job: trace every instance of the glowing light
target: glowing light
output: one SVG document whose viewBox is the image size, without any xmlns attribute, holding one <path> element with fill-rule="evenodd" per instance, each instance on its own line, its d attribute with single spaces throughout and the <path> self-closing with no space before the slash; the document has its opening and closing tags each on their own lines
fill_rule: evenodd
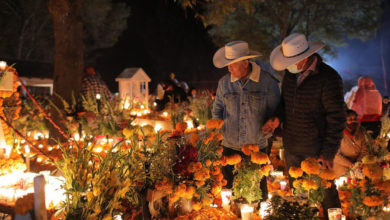
<svg viewBox="0 0 390 220">
<path fill-rule="evenodd" d="M 226 210 L 229 210 L 230 208 L 230 202 L 232 194 L 232 190 L 228 189 L 222 189 L 221 192 L 222 207 Z"/>
<path fill-rule="evenodd" d="M 96 94 L 96 99 L 99 100 L 101 99 L 101 95 L 100 94 Z"/>
<path fill-rule="evenodd" d="M 286 190 L 287 184 L 287 182 L 285 181 L 280 181 L 280 188 L 282 191 Z"/>
<path fill-rule="evenodd" d="M 141 123 L 140 126 L 143 127 L 147 125 L 147 123 Z"/>
<path fill-rule="evenodd" d="M 153 106 L 156 107 L 157 105 L 157 103 L 155 102 L 153 102 Z"/>
<path fill-rule="evenodd" d="M 41 157 L 37 157 L 37 162 L 41 163 L 42 162 L 42 158 Z"/>
<path fill-rule="evenodd" d="M 168 117 L 168 113 L 167 112 L 163 112 L 163 114 L 161 114 L 165 117 Z"/>
<path fill-rule="evenodd" d="M 25 147 L 25 153 L 29 154 L 30 153 L 30 149 L 28 145 L 23 146 Z"/>
<path fill-rule="evenodd" d="M 273 176 L 278 177 L 282 177 L 283 175 L 283 171 L 272 171 L 270 175 Z"/>
<path fill-rule="evenodd" d="M 50 146 L 49 148 L 48 146 L 48 151 L 52 151 L 53 149 L 54 148 Z"/>
<path fill-rule="evenodd" d="M 158 132 L 163 128 L 161 124 L 156 124 L 154 128 L 156 132 Z"/>
<path fill-rule="evenodd" d="M 346 183 L 348 179 L 346 178 L 348 177 L 341 177 L 337 179 L 335 179 L 335 184 L 337 189 L 345 183 Z"/>
<path fill-rule="evenodd" d="M 141 112 L 137 112 L 137 114 L 135 114 L 139 117 L 143 115 L 142 114 Z"/>
<path fill-rule="evenodd" d="M 249 220 L 252 218 L 253 210 L 254 212 L 254 207 L 252 207 L 246 204 L 245 204 L 241 206 L 241 219 L 244 220 Z"/>
<path fill-rule="evenodd" d="M 130 104 L 128 100 L 125 100 L 124 105 L 124 109 L 129 109 L 130 108 Z"/>
<path fill-rule="evenodd" d="M 270 214 L 268 214 L 268 209 L 269 211 L 271 207 L 271 203 L 269 202 L 262 202 L 261 201 L 260 206 L 259 214 L 262 219 Z"/>
<path fill-rule="evenodd" d="M 188 120 L 187 122 L 186 120 L 187 126 L 187 128 L 190 129 L 194 128 L 194 126 L 192 120 Z"/>
<path fill-rule="evenodd" d="M 98 153 L 102 152 L 103 148 L 102 150 L 102 147 L 97 147 L 97 149 L 96 147 L 94 151 Z"/>
<path fill-rule="evenodd" d="M 75 139 L 73 140 L 79 141 L 80 140 L 80 136 L 77 132 L 76 134 L 74 134 L 73 138 Z"/>
<path fill-rule="evenodd" d="M 39 148 L 43 148 L 43 144 L 39 144 L 38 147 Z"/>
<path fill-rule="evenodd" d="M 143 109 L 146 107 L 143 105 L 141 105 L 140 108 Z"/>
<path fill-rule="evenodd" d="M 4 71 L 6 69 L 7 63 L 4 61 L 0 61 L 0 70 Z"/>
</svg>

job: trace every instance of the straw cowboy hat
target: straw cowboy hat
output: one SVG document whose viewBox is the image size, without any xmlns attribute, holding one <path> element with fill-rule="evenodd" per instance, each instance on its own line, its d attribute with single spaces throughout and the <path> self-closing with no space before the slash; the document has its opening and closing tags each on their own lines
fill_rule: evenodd
<svg viewBox="0 0 390 220">
<path fill-rule="evenodd" d="M 250 51 L 248 45 L 248 43 L 244 41 L 234 41 L 228 43 L 223 47 L 218 50 L 214 55 L 213 60 L 214 66 L 218 68 L 222 68 L 236 62 L 256 57 L 261 56 L 262 54 L 256 51 Z"/>
<path fill-rule="evenodd" d="M 289 66 L 294 64 L 308 57 L 316 52 L 325 46 L 324 42 L 319 41 L 307 42 L 305 35 L 295 33 L 290 35 L 283 40 L 282 44 L 276 47 L 271 53 L 270 58 L 270 62 L 272 66 L 275 70 L 280 71 L 285 69 Z"/>
</svg>

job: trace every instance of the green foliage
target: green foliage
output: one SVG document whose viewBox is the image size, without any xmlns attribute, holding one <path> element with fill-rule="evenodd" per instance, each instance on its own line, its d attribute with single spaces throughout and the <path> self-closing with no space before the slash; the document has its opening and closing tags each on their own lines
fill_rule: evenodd
<svg viewBox="0 0 390 220">
<path fill-rule="evenodd" d="M 260 170 L 261 166 L 251 162 L 249 158 L 244 158 L 242 161 L 240 166 L 235 168 L 234 171 L 235 174 L 233 184 L 233 198 L 235 199 L 244 198 L 249 204 L 262 198 L 262 193 L 260 187 L 260 182 L 263 176 Z"/>
<path fill-rule="evenodd" d="M 204 93 L 201 96 L 196 98 L 190 99 L 190 106 L 189 106 L 192 111 L 193 115 L 193 118 L 195 118 L 195 120 L 199 121 L 200 124 L 205 125 L 207 121 L 208 120 L 212 118 L 211 109 L 212 111 L 212 106 L 213 102 L 210 96 Z"/>
<path fill-rule="evenodd" d="M 190 8 L 196 12 L 205 25 L 209 27 L 209 31 L 216 43 L 221 46 L 230 41 L 238 39 L 248 41 L 252 48 L 260 51 L 268 55 L 274 47 L 278 45 L 287 36 L 292 33 L 297 32 L 303 33 L 311 40 L 323 40 L 328 45 L 323 52 L 335 55 L 332 45 L 344 45 L 346 36 L 350 38 L 356 38 L 362 40 L 366 40 L 374 36 L 380 24 L 380 20 L 382 15 L 381 0 L 366 1 L 364 0 L 343 0 L 339 1 L 315 0 L 262 1 L 254 0 L 213 0 L 209 1 L 181 0 L 177 2 L 183 7 Z M 265 60 L 269 57 L 265 55 Z"/>
<path fill-rule="evenodd" d="M 24 100 L 21 105 L 22 106 L 21 110 L 19 114 L 19 118 L 14 121 L 15 125 L 15 128 L 20 131 L 28 131 L 39 132 L 43 133 L 43 132 L 48 130 L 46 122 L 46 120 L 43 115 L 31 100 L 27 99 L 29 100 Z M 40 105 L 48 112 L 48 102 L 45 100 L 41 100 L 43 101 L 39 101 Z"/>
<path fill-rule="evenodd" d="M 289 219 L 293 220 L 298 219 L 303 220 L 320 219 L 316 215 L 318 209 L 309 205 L 306 200 L 296 197 L 289 197 L 283 198 L 278 195 L 274 195 L 271 200 L 271 208 L 272 212 L 267 214 L 268 216 L 263 219 L 268 220 L 277 220 L 282 219 L 289 220 Z"/>
</svg>

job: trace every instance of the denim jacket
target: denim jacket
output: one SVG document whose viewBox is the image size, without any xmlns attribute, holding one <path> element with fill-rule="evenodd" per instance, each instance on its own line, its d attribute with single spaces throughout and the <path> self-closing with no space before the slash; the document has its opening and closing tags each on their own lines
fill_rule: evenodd
<svg viewBox="0 0 390 220">
<path fill-rule="evenodd" d="M 219 81 L 216 95 L 212 112 L 213 119 L 223 119 L 224 123 L 222 130 L 224 138 L 222 142 L 223 146 L 239 151 L 244 144 L 257 144 L 260 149 L 266 148 L 268 144 L 267 140 L 261 130 L 262 126 L 273 113 L 279 103 L 280 95 L 280 90 L 276 80 L 272 77 L 270 73 L 261 70 L 260 66 L 254 62 L 250 62 L 252 66 L 252 72 L 244 84 L 240 79 L 233 78 L 230 73 L 222 77 Z"/>
</svg>

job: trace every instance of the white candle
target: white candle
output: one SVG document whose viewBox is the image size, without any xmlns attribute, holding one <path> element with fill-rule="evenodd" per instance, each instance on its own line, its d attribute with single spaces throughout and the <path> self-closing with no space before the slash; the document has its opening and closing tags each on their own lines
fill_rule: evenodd
<svg viewBox="0 0 390 220">
<path fill-rule="evenodd" d="M 280 188 L 282 191 L 286 190 L 287 184 L 287 182 L 285 181 L 280 181 Z"/>
<path fill-rule="evenodd" d="M 241 219 L 244 220 L 250 220 L 252 219 L 252 215 L 254 210 L 254 208 L 246 204 L 245 204 L 241 206 Z"/>
<path fill-rule="evenodd" d="M 221 192 L 222 208 L 224 208 L 226 210 L 230 210 L 230 201 L 232 193 L 233 192 L 229 189 L 222 189 Z"/>
<path fill-rule="evenodd" d="M 3 71 L 6 69 L 7 63 L 4 61 L 0 61 L 0 70 Z"/>
</svg>

